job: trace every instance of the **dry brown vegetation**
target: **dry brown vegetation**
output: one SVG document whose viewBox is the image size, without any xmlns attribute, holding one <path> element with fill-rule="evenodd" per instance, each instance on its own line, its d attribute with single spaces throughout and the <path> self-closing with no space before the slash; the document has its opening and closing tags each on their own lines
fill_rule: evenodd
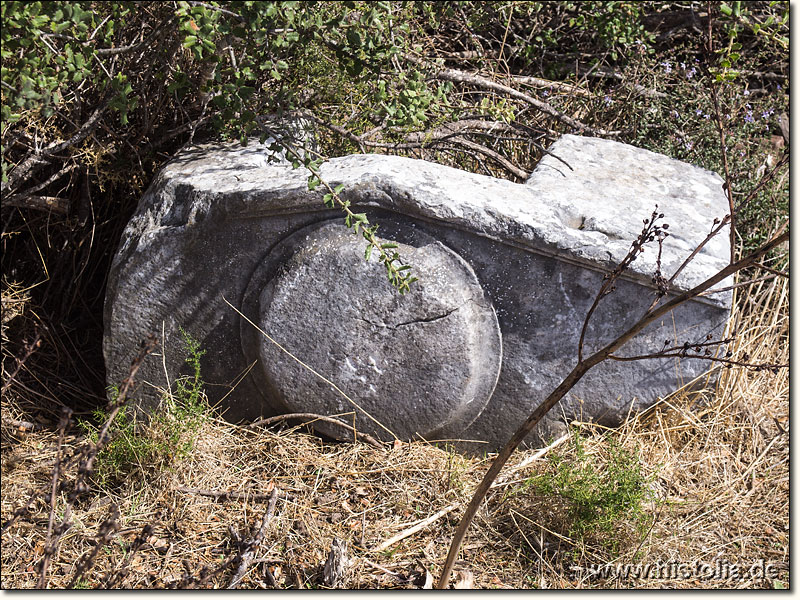
<svg viewBox="0 0 800 600">
<path fill-rule="evenodd" d="M 460 514 L 488 464 L 488 459 L 470 458 L 422 443 L 404 443 L 380 449 L 361 443 L 326 443 L 298 428 L 251 430 L 212 418 L 201 431 L 192 456 L 150 477 L 135 469 L 120 487 L 93 487 L 74 506 L 72 527 L 63 536 L 49 570 L 48 586 L 61 589 L 72 581 L 80 557 L 96 547 L 104 521 L 109 532 L 91 567 L 76 582 L 77 587 L 106 587 L 115 572 L 114 587 L 228 587 L 237 568 L 243 540 L 250 540 L 262 523 L 272 490 L 277 490 L 277 502 L 239 588 L 322 588 L 332 585 L 350 588 L 417 588 L 429 586 L 441 565 Z M 654 477 L 651 484 L 657 500 L 642 507 L 650 526 L 642 537 L 624 520 L 619 523 L 620 553 L 612 556 L 600 539 L 570 540 L 564 511 L 554 499 L 537 496 L 524 482 L 545 468 L 551 455 L 574 461 L 574 446 L 569 439 L 556 440 L 547 450 L 518 452 L 490 495 L 467 538 L 456 570 L 455 585 L 479 588 L 722 588 L 781 588 L 789 585 L 789 417 L 788 370 L 723 369 L 718 385 L 701 392 L 679 392 L 613 432 L 585 423 L 575 423 L 572 435 L 582 435 L 584 451 L 602 469 L 612 440 L 638 456 L 643 472 Z M 34 588 L 46 541 L 51 477 L 57 453 L 57 431 L 28 431 L 15 416 L 13 400 L 4 396 L 2 438 L 2 517 L 4 525 L 36 489 L 41 492 L 29 510 L 2 535 L 2 588 Z M 744 288 L 731 322 L 737 326 L 736 356 L 747 353 L 754 362 L 788 363 L 788 280 L 776 278 Z M 757 567 L 740 579 L 697 576 L 657 577 L 590 576 L 590 565 L 736 565 L 742 571 Z M 340 576 L 325 579 L 324 566 L 335 538 L 345 542 L 347 563 Z M 72 428 L 64 441 L 68 450 L 84 442 L 78 431 Z M 427 520 L 432 521 L 396 542 L 387 542 Z M 63 511 L 67 499 L 61 493 L 55 511 Z M 770 567 L 766 577 L 758 570 L 761 563 Z M 116 507 L 120 517 L 108 520 Z"/>
<path fill-rule="evenodd" d="M 739 257 L 768 238 L 788 217 L 788 21 L 766 27 L 766 20 L 788 13 L 788 3 L 746 2 L 744 16 L 723 16 L 719 3 L 623 2 L 610 11 L 611 3 L 476 2 L 449 6 L 444 3 L 390 3 L 388 13 L 411 10 L 409 49 L 419 40 L 422 54 L 405 55 L 389 83 L 391 101 L 409 86 L 406 75 L 419 69 L 432 93 L 440 81 L 454 83 L 449 99 L 453 114 L 434 101 L 420 126 L 389 125 L 373 100 L 375 77 L 351 77 L 321 46 L 316 57 L 305 42 L 285 48 L 299 79 L 297 100 L 317 118 L 320 145 L 330 157 L 366 150 L 404 154 L 496 176 L 522 180 L 550 143 L 580 120 L 589 128 L 619 131 L 613 138 L 723 173 L 724 147 L 735 202 Z M 121 481 L 101 483 L 95 477 L 72 505 L 71 526 L 62 535 L 43 581 L 49 587 L 228 587 L 244 562 L 240 588 L 429 588 L 440 571 L 458 521 L 493 457 L 471 458 L 420 442 L 377 448 L 365 442 L 327 444 L 304 429 L 281 424 L 254 430 L 209 416 L 189 457 L 168 456 L 127 466 Z M 3 156 L 7 169 L 23 167 L 32 155 L 77 133 L 85 136 L 32 171 L 24 168 L 16 200 L 4 188 L 2 246 L 2 449 L 2 588 L 34 588 L 48 547 L 48 528 L 62 519 L 77 476 L 74 464 L 61 475 L 51 512 L 54 467 L 59 457 L 87 447 L 82 430 L 73 423 L 60 445 L 58 423 L 62 406 L 82 419 L 107 401 L 102 351 L 102 312 L 108 268 L 121 232 L 149 180 L 182 144 L 219 137 L 199 96 L 208 65 L 185 48 L 144 59 L 137 51 L 121 55 L 118 69 L 131 75 L 139 105 L 126 126 L 113 111 L 92 122 L 108 98 L 84 91 L 83 102 L 68 101 L 55 117 L 44 117 L 39 104 L 20 110 L 21 120 L 3 130 Z M 580 437 L 588 466 L 605 473 L 615 443 L 635 455 L 652 494 L 640 508 L 647 526 L 641 534 L 632 518 L 619 520 L 615 530 L 575 539 L 565 499 L 535 493 L 530 479 L 549 470 L 557 457 L 565 464 L 580 463 L 573 437 L 555 440 L 548 448 L 515 453 L 468 532 L 452 582 L 456 586 L 482 588 L 776 588 L 789 587 L 789 372 L 733 367 L 697 392 L 680 391 L 613 432 L 588 423 L 573 423 L 571 435 Z M 752 364 L 789 364 L 788 246 L 743 275 L 755 282 L 738 289 L 733 318 L 735 359 Z M 96 41 L 98 48 L 136 46 L 167 16 L 179 23 L 168 3 L 143 3 L 116 37 Z M 593 576 L 590 566 L 666 565 L 666 577 Z M 739 76 L 722 85 L 707 68 L 731 54 L 734 39 L 742 43 Z M 257 113 L 282 110 L 284 80 L 265 75 Z M 174 71 L 173 62 L 189 73 L 187 96 L 169 96 L 166 84 L 149 73 Z M 738 566 L 742 578 L 708 577 L 709 572 L 670 576 L 670 566 Z M 325 562 L 344 542 L 347 566 L 340 573 Z M 179 48 L 186 30 L 168 27 L 164 48 Z M 61 90 L 69 101 L 86 84 L 73 81 Z M 163 423 L 142 434 L 163 442 Z M 195 12 L 220 12 L 210 3 L 193 3 Z M 706 30 L 713 36 L 717 56 L 706 49 Z M 22 13 L 35 3 L 2 4 Z M 229 134 L 239 124 L 236 118 L 222 129 Z M 160 46 L 144 44 L 141 52 L 154 53 Z M 64 48 L 63 36 L 47 42 Z M 777 177 L 764 176 L 777 164 Z"/>
</svg>

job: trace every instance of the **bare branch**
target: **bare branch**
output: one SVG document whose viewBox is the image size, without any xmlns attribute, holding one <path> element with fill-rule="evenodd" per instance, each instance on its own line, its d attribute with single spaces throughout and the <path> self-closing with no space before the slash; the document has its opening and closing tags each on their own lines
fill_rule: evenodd
<svg viewBox="0 0 800 600">
<path fill-rule="evenodd" d="M 517 447 L 539 422 L 589 370 L 606 359 L 649 325 L 683 303 L 697 296 L 734 273 L 752 265 L 762 256 L 789 238 L 789 234 L 782 227 L 777 234 L 759 248 L 744 258 L 727 266 L 711 277 L 693 288 L 678 295 L 668 302 L 649 312 L 630 328 L 607 345 L 584 360 L 580 361 L 547 398 L 541 402 L 500 451 L 477 488 L 454 535 L 446 561 L 436 587 L 441 590 L 447 587 L 459 550 L 471 522 L 496 478 Z"/>
<path fill-rule="evenodd" d="M 622 362 L 629 361 L 636 361 L 648 359 L 667 358 L 675 358 L 700 359 L 725 364 L 731 366 L 739 366 L 753 371 L 768 370 L 774 370 L 782 368 L 789 368 L 789 364 L 765 363 L 753 363 L 742 360 L 738 360 L 721 357 L 715 357 L 701 354 L 689 353 L 681 351 L 671 351 L 667 352 L 658 352 L 649 354 L 632 356 L 624 356 L 608 355 L 609 359 Z"/>
<path fill-rule="evenodd" d="M 272 518 L 277 500 L 278 492 L 277 488 L 273 488 L 269 501 L 267 509 L 262 520 L 261 525 L 257 533 L 252 539 L 245 542 L 245 550 L 241 555 L 239 559 L 239 566 L 230 583 L 226 589 L 233 589 L 237 588 L 247 571 L 254 558 L 256 552 L 263 541 L 266 531 L 266 527 Z"/>
<path fill-rule="evenodd" d="M 352 431 L 355 436 L 362 439 L 369 444 L 376 448 L 383 449 L 383 445 L 369 434 L 363 433 L 357 430 L 352 426 L 338 419 L 332 417 L 311 413 L 292 413 L 288 414 L 284 414 L 258 420 L 248 425 L 247 429 L 254 429 L 259 426 L 265 427 L 281 421 L 297 419 L 302 420 L 307 424 L 313 424 L 313 421 L 321 421 L 338 425 Z"/>
<path fill-rule="evenodd" d="M 528 172 L 521 169 L 512 163 L 507 159 L 498 153 L 480 144 L 470 141 L 460 136 L 455 140 L 459 144 L 482 154 L 490 158 L 500 164 L 520 179 L 525 180 L 528 176 Z"/>
<path fill-rule="evenodd" d="M 12 190 L 17 189 L 19 183 L 30 177 L 31 171 L 48 162 L 52 156 L 80 142 L 91 134 L 99 124 L 101 118 L 109 105 L 110 101 L 98 107 L 85 123 L 66 141 L 52 143 L 42 150 L 31 155 L 13 169 L 9 175 L 8 182 L 2 183 L 2 192 L 5 194 Z"/>
<path fill-rule="evenodd" d="M 597 136 L 611 136 L 618 135 L 620 131 L 610 131 L 591 127 L 584 124 L 555 109 L 549 104 L 524 93 L 507 86 L 474 74 L 469 74 L 458 70 L 446 68 L 434 73 L 433 77 L 438 79 L 469 84 L 500 93 L 525 102 L 533 106 L 563 123 L 578 130 L 587 132 Z"/>
<path fill-rule="evenodd" d="M 592 95 L 589 91 L 581 87 L 561 82 L 552 81 L 532 76 L 524 76 L 512 75 L 511 78 L 516 83 L 548 88 L 579 96 L 588 97 Z"/>
</svg>

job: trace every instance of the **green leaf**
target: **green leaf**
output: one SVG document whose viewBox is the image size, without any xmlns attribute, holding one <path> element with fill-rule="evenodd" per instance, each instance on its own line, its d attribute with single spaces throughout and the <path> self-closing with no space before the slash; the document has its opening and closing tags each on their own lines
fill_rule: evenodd
<svg viewBox="0 0 800 600">
<path fill-rule="evenodd" d="M 366 246 L 365 253 L 365 261 L 369 262 L 373 248 L 371 244 Z"/>
</svg>

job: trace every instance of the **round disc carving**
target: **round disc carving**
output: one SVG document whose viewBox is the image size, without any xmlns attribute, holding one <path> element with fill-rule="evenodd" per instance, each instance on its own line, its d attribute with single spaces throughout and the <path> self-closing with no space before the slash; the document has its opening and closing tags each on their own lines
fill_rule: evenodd
<svg viewBox="0 0 800 600">
<path fill-rule="evenodd" d="M 368 263 L 364 258 L 365 242 L 335 220 L 309 226 L 290 236 L 274 247 L 254 274 L 243 299 L 243 310 L 276 342 L 315 371 L 338 386 L 347 398 L 248 324 L 242 323 L 242 345 L 248 361 L 258 360 L 252 374 L 276 412 L 308 412 L 339 417 L 356 428 L 384 440 L 422 438 L 430 440 L 456 438 L 478 417 L 494 391 L 501 364 L 502 342 L 495 312 L 469 265 L 450 249 L 409 225 L 382 222 L 382 228 L 392 228 L 391 240 L 398 244 L 397 251 L 420 278 L 404 296 L 398 293 L 387 280 L 385 268 L 374 256 Z M 352 439 L 352 435 L 334 425 L 314 424 L 317 429 L 333 437 Z"/>
</svg>

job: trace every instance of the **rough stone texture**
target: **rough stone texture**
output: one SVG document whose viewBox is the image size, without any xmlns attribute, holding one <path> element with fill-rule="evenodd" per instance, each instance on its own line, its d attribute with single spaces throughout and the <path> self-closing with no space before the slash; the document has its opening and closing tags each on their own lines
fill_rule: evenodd
<svg viewBox="0 0 800 600">
<path fill-rule="evenodd" d="M 376 261 L 364 263 L 362 242 L 293 236 L 302 229 L 326 222 L 341 223 L 341 213 L 325 209 L 320 192 L 307 190 L 307 173 L 284 163 L 270 164 L 259 147 L 199 147 L 176 158 L 153 182 L 124 233 L 110 276 L 107 301 L 105 350 L 109 383 L 122 380 L 139 341 L 150 331 L 165 338 L 166 357 L 152 356 L 143 366 L 142 404 L 155 403 L 158 395 L 151 386 L 164 387 L 182 368 L 183 353 L 177 328 L 183 327 L 208 350 L 202 364 L 212 400 L 220 400 L 233 421 L 311 405 L 314 410 L 352 411 L 317 380 L 304 379 L 295 362 L 269 344 L 255 347 L 241 318 L 223 301 L 223 296 L 256 323 L 266 322 L 292 342 L 290 350 L 345 390 L 357 402 L 364 402 L 407 433 L 425 428 L 426 433 L 477 440 L 461 447 L 478 451 L 496 449 L 574 365 L 580 328 L 605 273 L 622 259 L 656 204 L 671 225 L 661 258 L 665 274 L 677 267 L 728 208 L 718 175 L 663 156 L 607 140 L 566 135 L 549 149 L 564 162 L 547 155 L 524 185 L 401 157 L 357 154 L 328 161 L 320 168 L 326 181 L 345 186 L 344 196 L 381 226 L 381 236 L 401 242 L 420 279 L 404 297 L 390 289 Z M 708 365 L 695 359 L 604 363 L 588 374 L 544 421 L 529 441 L 534 444 L 560 432 L 564 421 L 575 417 L 613 425 L 701 374 Z M 588 329 L 587 352 L 608 341 L 638 319 L 653 297 L 652 278 L 656 254 L 653 246 L 637 259 L 614 293 L 603 300 Z M 626 355 L 660 350 L 667 338 L 681 343 L 721 334 L 731 307 L 729 291 L 693 300 L 650 328 L 625 348 Z M 730 253 L 725 230 L 711 241 L 675 282 L 675 292 L 692 287 L 727 264 Z M 433 373 L 447 350 L 421 333 L 433 325 L 440 340 L 453 333 L 452 371 L 441 378 Z M 293 297 L 289 281 L 302 273 L 317 273 L 306 296 Z M 487 312 L 494 309 L 501 334 L 502 349 L 474 340 L 491 334 Z M 422 346 L 433 356 L 430 370 L 409 383 L 407 374 L 426 365 Z M 356 425 L 380 436 L 382 430 L 359 412 Z M 467 298 L 472 299 L 447 318 L 424 324 L 424 318 L 441 316 Z M 379 365 L 377 353 L 397 366 L 398 376 Z M 345 305 L 352 304 L 336 319 L 328 301 Z M 414 334 L 398 335 L 398 324 L 408 322 Z M 370 311 L 369 323 L 358 319 L 359 308 Z M 334 235 L 327 224 L 313 235 Z M 326 243 L 345 254 L 320 250 Z M 465 431 L 456 432 L 481 412 Z M 384 395 L 369 395 L 371 385 Z"/>
<path fill-rule="evenodd" d="M 348 392 L 349 400 L 295 360 L 286 360 L 287 354 L 245 321 L 241 330 L 244 353 L 249 362 L 259 359 L 254 375 L 276 412 L 311 412 L 328 415 L 355 412 L 379 438 L 391 440 L 393 434 L 403 439 L 423 437 L 428 440 L 457 437 L 479 416 L 493 392 L 500 369 L 502 347 L 499 328 L 493 308 L 468 264 L 436 240 L 411 228 L 394 227 L 393 239 L 399 242 L 398 251 L 419 270 L 428 275 L 408 297 L 394 292 L 378 260 L 364 261 L 364 242 L 337 222 L 327 221 L 300 230 L 277 245 L 253 274 L 243 301 L 245 311 L 257 314 L 259 326 L 288 351 L 303 356 L 301 360 Z M 341 435 L 343 430 L 321 425 L 319 429 L 332 435 Z M 374 423 L 373 417 L 391 432 Z"/>
</svg>

